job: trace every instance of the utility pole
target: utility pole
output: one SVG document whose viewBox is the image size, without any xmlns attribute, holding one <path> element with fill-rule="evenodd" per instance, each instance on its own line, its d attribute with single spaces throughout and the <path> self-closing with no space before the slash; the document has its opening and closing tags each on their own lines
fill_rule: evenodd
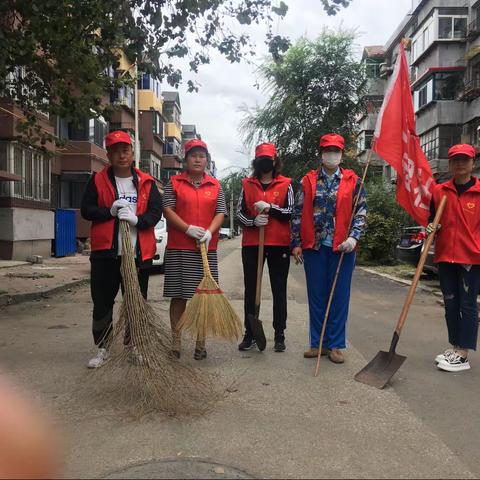
<svg viewBox="0 0 480 480">
<path fill-rule="evenodd" d="M 233 178 L 231 178 L 230 183 L 230 188 L 231 192 L 230 193 L 230 238 L 234 238 L 234 205 L 233 182 Z"/>
<path fill-rule="evenodd" d="M 139 129 L 139 116 L 138 93 L 138 64 L 135 60 L 134 79 L 135 80 L 134 87 L 134 100 L 135 104 L 134 109 L 135 119 L 134 123 L 135 133 L 134 155 L 135 163 L 135 167 L 139 170 L 140 162 L 140 152 Z"/>
</svg>

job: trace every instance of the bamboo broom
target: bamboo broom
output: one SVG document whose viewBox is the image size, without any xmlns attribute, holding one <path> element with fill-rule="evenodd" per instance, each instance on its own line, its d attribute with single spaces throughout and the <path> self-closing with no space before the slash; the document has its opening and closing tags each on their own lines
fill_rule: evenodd
<svg viewBox="0 0 480 480">
<path fill-rule="evenodd" d="M 158 410 L 173 414 L 194 414 L 203 413 L 209 409 L 210 405 L 218 396 L 212 376 L 174 360 L 171 356 L 171 330 L 158 316 L 150 304 L 146 302 L 141 293 L 128 222 L 120 221 L 123 251 L 121 267 L 123 286 L 123 298 L 118 321 L 114 327 L 109 345 L 110 358 L 100 371 L 104 382 L 98 383 L 106 395 L 109 390 L 116 403 L 121 399 L 129 406 L 133 407 L 133 411 L 137 416 L 153 410 Z"/>
<path fill-rule="evenodd" d="M 184 330 L 197 338 L 197 342 L 204 342 L 208 336 L 219 337 L 232 341 L 236 340 L 240 337 L 242 330 L 241 322 L 238 316 L 215 280 L 212 275 L 209 265 L 206 246 L 205 243 L 201 243 L 200 248 L 204 272 L 204 277 L 196 290 L 195 294 L 189 303 L 177 326 L 178 331 Z"/>
</svg>

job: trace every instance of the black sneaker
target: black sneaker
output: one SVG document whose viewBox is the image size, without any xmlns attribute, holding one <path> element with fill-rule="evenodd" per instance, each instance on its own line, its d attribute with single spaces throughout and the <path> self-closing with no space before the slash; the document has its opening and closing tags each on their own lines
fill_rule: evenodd
<svg viewBox="0 0 480 480">
<path fill-rule="evenodd" d="M 245 335 L 241 343 L 239 344 L 238 349 L 241 351 L 247 351 L 251 349 L 256 347 L 256 343 L 255 340 L 246 335 Z"/>
<path fill-rule="evenodd" d="M 276 339 L 274 345 L 274 351 L 277 352 L 283 352 L 286 350 L 285 341 L 286 340 L 282 339 L 278 338 L 280 339 Z"/>
</svg>

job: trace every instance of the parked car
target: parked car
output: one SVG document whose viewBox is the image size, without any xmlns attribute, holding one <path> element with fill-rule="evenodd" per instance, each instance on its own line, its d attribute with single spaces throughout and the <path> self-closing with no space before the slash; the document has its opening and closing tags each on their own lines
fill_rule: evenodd
<svg viewBox="0 0 480 480">
<path fill-rule="evenodd" d="M 416 265 L 418 263 L 426 236 L 426 232 L 424 227 L 416 226 L 418 227 L 408 227 L 404 229 L 399 242 L 400 243 L 396 246 L 398 259 L 404 262 Z"/>
<path fill-rule="evenodd" d="M 232 238 L 232 236 L 230 228 L 220 228 L 219 233 L 219 238 L 222 239 L 228 239 Z"/>
<path fill-rule="evenodd" d="M 152 267 L 158 269 L 163 273 L 164 269 L 164 261 L 166 246 L 168 238 L 168 232 L 167 232 L 165 219 L 162 218 L 157 224 L 154 229 L 155 236 L 156 240 L 156 254 L 152 262 Z"/>
</svg>

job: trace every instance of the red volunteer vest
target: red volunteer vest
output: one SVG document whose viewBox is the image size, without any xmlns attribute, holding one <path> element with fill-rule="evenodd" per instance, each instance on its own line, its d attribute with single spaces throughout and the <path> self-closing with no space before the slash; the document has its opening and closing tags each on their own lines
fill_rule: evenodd
<svg viewBox="0 0 480 480">
<path fill-rule="evenodd" d="M 280 175 L 273 179 L 271 183 L 264 192 L 260 182 L 257 178 L 251 177 L 242 179 L 242 183 L 245 201 L 246 210 L 246 214 L 253 217 L 259 214 L 254 207 L 255 202 L 262 200 L 283 208 L 288 192 L 289 185 L 291 184 L 291 179 Z M 290 223 L 287 221 L 281 221 L 270 216 L 268 224 L 265 228 L 265 245 L 270 246 L 290 246 Z M 258 246 L 259 240 L 259 229 L 256 227 L 243 227 L 242 246 Z"/>
<path fill-rule="evenodd" d="M 113 245 L 115 225 L 115 218 L 101 222 L 92 221 L 91 230 L 91 251 L 107 250 L 111 249 Z M 98 207 L 110 208 L 116 199 L 116 193 L 108 174 L 110 167 L 109 165 L 100 172 L 95 175 L 95 184 L 98 195 Z M 148 201 L 152 185 L 154 181 L 151 176 L 135 168 L 135 171 L 138 179 L 137 204 L 137 217 L 143 214 L 147 211 Z M 156 244 L 154 232 L 154 226 L 144 230 L 137 230 L 137 238 L 139 243 L 142 261 L 150 260 L 156 255 Z"/>
<path fill-rule="evenodd" d="M 475 185 L 459 197 L 453 180 L 448 182 L 436 185 L 433 196 L 434 202 L 437 208 L 444 194 L 448 197 L 444 212 L 440 221 L 441 227 L 437 234 L 435 242 L 435 262 L 442 262 L 466 264 L 480 264 L 480 180 L 475 177 Z"/>
<path fill-rule="evenodd" d="M 333 241 L 333 250 L 337 253 L 339 245 L 347 239 L 349 234 L 349 226 L 354 200 L 354 192 L 359 177 L 352 170 L 346 169 L 341 169 L 341 178 L 337 195 L 335 219 L 335 229 Z M 302 185 L 304 196 L 304 201 L 301 220 L 301 229 L 300 234 L 303 249 L 313 249 L 315 242 L 315 234 L 313 210 L 313 204 L 316 192 L 318 170 L 311 170 L 302 180 Z"/>
<path fill-rule="evenodd" d="M 171 178 L 171 183 L 176 196 L 176 203 L 175 212 L 189 225 L 195 225 L 207 229 L 210 225 L 215 215 L 220 187 L 218 180 L 205 174 L 202 184 L 196 189 L 188 179 L 188 175 L 184 172 Z M 176 229 L 167 222 L 168 228 L 168 239 L 167 248 L 171 249 L 190 250 L 199 250 L 196 241 L 185 233 Z M 219 232 L 212 233 L 212 239 L 209 245 L 209 251 L 216 251 L 218 243 Z"/>
</svg>

